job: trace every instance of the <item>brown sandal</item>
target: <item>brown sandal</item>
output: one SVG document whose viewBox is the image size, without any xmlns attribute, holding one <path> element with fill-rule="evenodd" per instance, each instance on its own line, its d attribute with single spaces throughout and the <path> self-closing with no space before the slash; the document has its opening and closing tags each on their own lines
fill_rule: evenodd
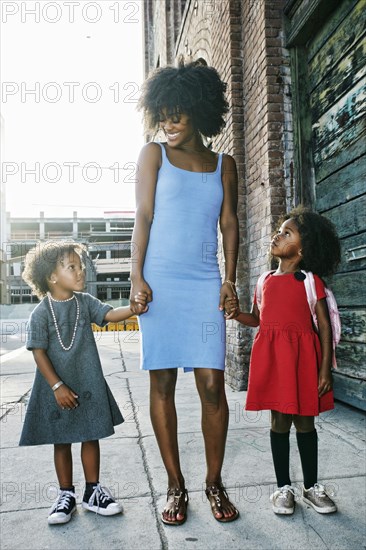
<svg viewBox="0 0 366 550">
<path fill-rule="evenodd" d="M 161 520 L 164 524 L 176 526 L 177 525 L 181 525 L 186 522 L 187 516 L 187 508 L 189 500 L 188 493 L 186 489 L 182 490 L 178 488 L 174 488 L 172 489 L 168 488 L 167 493 L 167 502 L 173 502 L 175 515 L 177 515 L 180 508 L 181 508 L 182 502 L 184 502 L 185 508 L 185 514 L 183 519 L 179 520 L 175 519 L 176 520 L 170 521 L 165 519 L 162 512 Z"/>
<path fill-rule="evenodd" d="M 221 509 L 222 509 L 222 498 L 220 494 L 223 494 L 230 503 L 230 501 L 226 489 L 220 484 L 212 484 L 207 487 L 205 491 L 207 498 L 210 502 L 211 506 L 211 510 L 214 518 L 219 522 L 225 523 L 235 521 L 239 516 L 239 512 L 234 506 L 235 512 L 232 516 L 228 517 L 223 516 L 220 518 L 216 518 L 214 508 L 216 506 L 219 512 L 223 513 Z M 215 499 L 213 501 L 209 499 Z"/>
</svg>

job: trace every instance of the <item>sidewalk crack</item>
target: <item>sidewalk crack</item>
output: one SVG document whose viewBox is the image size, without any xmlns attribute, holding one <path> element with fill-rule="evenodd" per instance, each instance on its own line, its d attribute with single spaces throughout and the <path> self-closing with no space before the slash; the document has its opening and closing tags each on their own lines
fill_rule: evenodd
<svg viewBox="0 0 366 550">
<path fill-rule="evenodd" d="M 0 410 L 6 408 L 5 413 L 0 416 L 0 421 L 1 421 L 9 414 L 14 410 L 16 405 L 20 403 L 26 404 L 27 402 L 27 398 L 31 390 L 31 388 L 28 390 L 22 395 L 19 399 L 15 401 L 5 402 L 1 405 Z"/>
<path fill-rule="evenodd" d="M 169 550 L 168 541 L 163 528 L 160 518 L 160 516 L 157 505 L 157 494 L 154 487 L 145 449 L 143 442 L 144 437 L 142 433 L 139 421 L 137 415 L 137 410 L 131 390 L 129 379 L 127 377 L 126 382 L 126 386 L 129 396 L 132 408 L 132 412 L 138 435 L 137 442 L 141 452 L 144 470 L 145 471 L 152 500 L 152 508 L 155 519 L 157 531 L 161 542 L 161 550 Z M 120 352 L 123 371 L 126 372 L 126 367 L 124 359 L 123 352 L 120 341 L 119 342 Z"/>
</svg>

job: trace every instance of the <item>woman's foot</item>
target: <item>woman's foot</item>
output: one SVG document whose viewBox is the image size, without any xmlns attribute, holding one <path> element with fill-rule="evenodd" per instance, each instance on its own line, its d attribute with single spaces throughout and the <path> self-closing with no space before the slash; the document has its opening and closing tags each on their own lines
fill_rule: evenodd
<svg viewBox="0 0 366 550">
<path fill-rule="evenodd" d="M 207 483 L 207 487 L 205 491 L 207 497 L 210 502 L 211 506 L 211 510 L 214 518 L 218 521 L 223 523 L 230 522 L 236 520 L 239 516 L 239 512 L 236 508 L 230 501 L 226 490 L 221 483 Z"/>
<path fill-rule="evenodd" d="M 167 525 L 182 525 L 186 521 L 187 515 L 187 508 L 189 499 L 187 490 L 178 488 L 168 488 L 167 495 L 167 501 L 161 516 L 162 522 Z"/>
</svg>

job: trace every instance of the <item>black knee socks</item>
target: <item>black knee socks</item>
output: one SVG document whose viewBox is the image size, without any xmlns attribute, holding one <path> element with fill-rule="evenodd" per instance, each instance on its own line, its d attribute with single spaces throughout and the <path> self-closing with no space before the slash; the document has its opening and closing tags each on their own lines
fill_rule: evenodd
<svg viewBox="0 0 366 550">
<path fill-rule="evenodd" d="M 313 431 L 304 433 L 296 432 L 297 442 L 302 466 L 305 488 L 308 489 L 317 483 L 318 455 L 318 442 L 316 428 Z M 290 451 L 289 440 L 289 436 L 290 432 L 282 433 L 278 433 L 271 430 L 270 434 L 272 454 L 277 482 L 278 487 L 291 484 L 289 472 L 289 455 Z"/>
<path fill-rule="evenodd" d="M 291 485 L 290 477 L 289 472 L 289 454 L 290 450 L 289 441 L 289 436 L 290 432 L 282 433 L 278 433 L 271 430 L 270 435 L 271 447 L 273 460 L 278 487 L 282 487 L 285 485 Z"/>
<path fill-rule="evenodd" d="M 313 431 L 304 433 L 296 432 L 297 442 L 300 455 L 303 473 L 305 490 L 313 486 L 317 481 L 318 457 L 318 441 L 316 428 Z"/>
</svg>

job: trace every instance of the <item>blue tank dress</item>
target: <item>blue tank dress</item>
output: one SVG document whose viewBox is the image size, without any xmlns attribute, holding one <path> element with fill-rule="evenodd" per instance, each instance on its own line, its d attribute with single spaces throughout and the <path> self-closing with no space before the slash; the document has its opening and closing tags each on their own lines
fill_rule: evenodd
<svg viewBox="0 0 366 550">
<path fill-rule="evenodd" d="M 214 172 L 192 172 L 173 166 L 168 159 L 164 145 L 160 144 L 162 152 L 162 164 L 158 174 L 155 198 L 154 213 L 144 265 L 144 277 L 153 291 L 153 300 L 149 305 L 149 311 L 139 317 L 141 333 L 141 369 L 148 370 L 183 368 L 185 372 L 198 368 L 225 369 L 225 322 L 223 312 L 218 309 L 220 296 L 221 280 L 217 256 L 218 240 L 217 229 L 223 198 L 223 188 L 221 176 L 222 154 L 218 156 L 217 168 Z"/>
</svg>

